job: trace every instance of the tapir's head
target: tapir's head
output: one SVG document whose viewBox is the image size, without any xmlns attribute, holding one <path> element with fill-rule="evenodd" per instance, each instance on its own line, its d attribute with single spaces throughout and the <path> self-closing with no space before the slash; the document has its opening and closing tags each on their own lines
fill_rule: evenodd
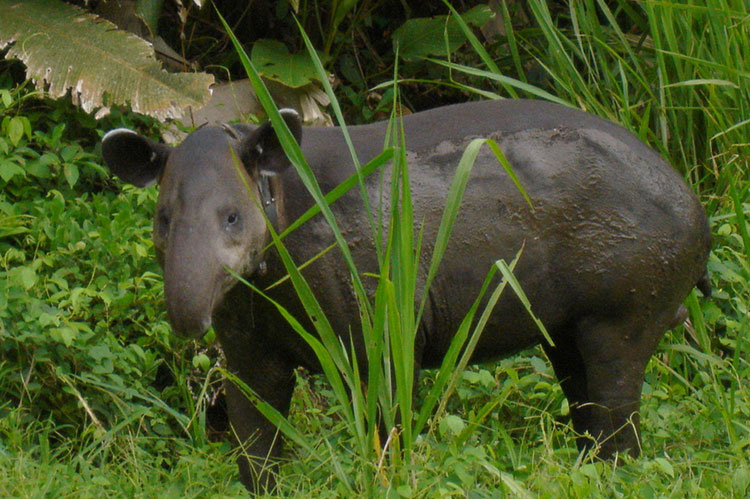
<svg viewBox="0 0 750 499">
<path fill-rule="evenodd" d="M 112 172 L 124 181 L 140 187 L 159 183 L 160 191 L 154 221 L 153 237 L 158 259 L 164 271 L 166 304 L 171 325 L 178 335 L 199 337 L 210 327 L 212 313 L 225 294 L 237 281 L 231 274 L 248 275 L 254 272 L 261 261 L 269 236 L 264 209 L 273 223 L 277 193 L 272 192 L 270 177 L 288 167 L 289 163 L 270 124 L 266 124 L 253 129 L 244 126 L 204 127 L 192 133 L 178 146 L 173 148 L 150 140 L 126 129 L 112 130 L 104 136 L 102 144 L 103 157 Z M 293 110 L 283 110 L 282 115 L 299 143 L 301 133 L 299 117 Z"/>
</svg>

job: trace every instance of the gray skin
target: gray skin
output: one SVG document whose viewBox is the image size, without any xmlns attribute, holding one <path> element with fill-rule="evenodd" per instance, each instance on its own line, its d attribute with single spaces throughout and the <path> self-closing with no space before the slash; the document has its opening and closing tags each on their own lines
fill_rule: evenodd
<svg viewBox="0 0 750 499">
<path fill-rule="evenodd" d="M 462 153 L 473 137 L 496 139 L 533 203 L 532 211 L 492 154 L 484 147 L 474 166 L 443 263 L 431 290 L 415 346 L 416 367 L 437 367 L 492 264 L 500 258 L 510 260 L 525 246 L 515 273 L 537 314 L 551 334 L 556 347 L 548 345 L 516 297 L 508 291 L 499 301 L 472 358 L 474 362 L 497 359 L 542 342 L 569 403 L 581 450 L 593 445 L 603 459 L 625 451 L 638 455 L 640 448 L 638 412 L 644 369 L 665 331 L 686 317 L 682 301 L 696 284 L 707 294 L 706 265 L 711 239 L 704 210 L 681 177 L 658 154 L 620 126 L 573 109 L 539 101 L 509 100 L 455 105 L 409 115 L 403 119 L 416 220 L 424 220 L 424 256 L 431 254 L 447 191 Z M 262 253 L 270 239 L 261 208 L 248 194 L 243 177 L 257 198 L 264 198 L 260 180 L 266 175 L 274 200 L 268 213 L 277 213 L 277 230 L 283 230 L 314 203 L 281 150 L 272 127 L 204 127 L 192 133 L 174 149 L 121 129 L 110 132 L 103 140 L 103 155 L 111 170 L 123 180 L 141 186 L 158 181 L 161 187 L 154 224 L 154 243 L 164 272 L 166 305 L 172 327 L 178 335 L 199 337 L 213 324 L 226 356 L 229 369 L 284 415 L 288 412 L 297 365 L 318 373 L 320 367 L 313 352 L 269 303 L 230 276 L 225 267 L 247 277 L 261 289 L 286 275 L 275 249 Z M 246 454 L 239 459 L 242 481 L 252 490 L 273 485 L 273 475 L 263 463 L 281 452 L 275 429 L 231 383 L 226 383 L 229 418 Z M 348 342 L 350 330 L 361 366 L 366 363 L 358 322 L 359 312 L 345 265 L 333 250 L 303 271 L 334 329 Z M 295 112 L 282 113 L 298 141 L 324 192 L 331 190 L 355 171 L 339 128 L 303 128 Z M 375 252 L 358 187 L 331 206 L 361 272 L 376 272 Z M 319 215 L 285 238 L 285 244 L 298 265 L 332 244 L 331 230 Z M 382 151 L 387 123 L 348 127 L 362 164 Z M 289 282 L 267 293 L 313 330 Z M 366 179 L 368 194 L 377 207 L 381 177 L 377 173 Z M 232 157 L 240 158 L 244 168 L 237 168 Z"/>
</svg>

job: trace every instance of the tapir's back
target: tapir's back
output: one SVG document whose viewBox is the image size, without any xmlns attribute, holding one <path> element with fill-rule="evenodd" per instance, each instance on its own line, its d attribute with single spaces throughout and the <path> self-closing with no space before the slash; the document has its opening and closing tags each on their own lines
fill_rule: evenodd
<svg viewBox="0 0 750 499">
<path fill-rule="evenodd" d="M 530 199 L 531 207 L 488 148 L 483 148 L 475 162 L 438 280 L 433 284 L 431 308 L 425 316 L 426 328 L 432 332 L 424 355 L 439 360 L 491 265 L 500 258 L 510 260 L 524 247 L 516 273 L 543 322 L 552 329 L 598 309 L 614 313 L 634 307 L 670 307 L 676 296 L 684 297 L 703 274 L 710 241 L 707 221 L 700 204 L 677 172 L 654 151 L 621 126 L 574 109 L 539 101 L 510 100 L 452 105 L 403 118 L 416 221 L 424 222 L 424 260 L 429 260 L 448 191 L 461 156 L 473 138 L 490 138 L 497 142 Z M 354 172 L 349 152 L 338 129 L 306 129 L 303 138 L 306 154 L 325 189 L 332 188 Z M 505 299 L 495 317 L 514 317 L 513 324 L 497 323 L 507 333 L 500 336 L 485 335 L 481 351 L 488 357 L 526 347 L 538 340 L 538 332 L 522 313 L 508 310 L 520 307 L 517 301 Z M 348 129 L 363 164 L 382 151 L 385 140 L 386 123 L 371 124 Z M 356 188 L 335 208 L 347 233 L 361 235 L 368 230 Z M 377 199 L 380 175 L 372 175 L 368 181 L 372 201 Z M 371 245 L 357 244 L 366 267 L 374 263 L 367 256 Z"/>
</svg>

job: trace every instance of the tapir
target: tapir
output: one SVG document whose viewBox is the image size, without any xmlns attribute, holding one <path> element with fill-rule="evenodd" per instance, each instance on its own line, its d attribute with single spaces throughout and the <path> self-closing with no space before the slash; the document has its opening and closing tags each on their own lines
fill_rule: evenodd
<svg viewBox="0 0 750 499">
<path fill-rule="evenodd" d="M 665 331 L 682 322 L 687 314 L 682 302 L 696 285 L 705 295 L 710 291 L 705 270 L 711 242 L 706 213 L 684 180 L 661 156 L 621 126 L 572 108 L 538 100 L 502 100 L 464 103 L 411 114 L 402 118 L 414 214 L 423 232 L 423 253 L 428 257 L 434 245 L 446 197 L 462 153 L 473 138 L 495 139 L 530 200 L 525 199 L 492 152 L 485 146 L 474 163 L 445 255 L 429 293 L 414 346 L 416 368 L 438 367 L 462 319 L 472 305 L 491 266 L 499 259 L 510 260 L 524 247 L 514 272 L 535 313 L 545 326 L 555 346 L 548 343 L 517 297 L 508 291 L 497 302 L 473 354 L 472 362 L 490 361 L 541 343 L 569 402 L 572 423 L 582 450 L 592 445 L 603 459 L 625 451 L 637 456 L 640 450 L 639 409 L 644 370 Z M 160 185 L 153 230 L 154 248 L 163 271 L 166 309 L 175 334 L 200 338 L 212 325 L 225 353 L 228 369 L 284 415 L 288 412 L 297 366 L 320 372 L 315 354 L 270 302 L 236 279 L 241 275 L 261 290 L 285 277 L 286 271 L 271 241 L 268 224 L 280 233 L 315 203 L 285 154 L 270 123 L 259 125 L 205 126 L 193 132 L 174 148 L 123 129 L 112 130 L 102 138 L 103 160 L 119 179 L 137 186 Z M 366 364 L 359 309 L 348 268 L 336 249 L 315 260 L 302 271 L 336 333 L 357 353 L 360 367 Z M 243 451 L 239 460 L 241 479 L 249 488 L 273 486 L 273 474 L 263 463 L 280 455 L 275 428 L 232 383 L 226 386 L 229 419 Z M 334 127 L 302 127 L 297 113 L 287 109 L 281 113 L 325 193 L 356 172 L 342 129 Z M 378 272 L 375 244 L 363 203 L 363 189 L 354 187 L 330 206 L 360 272 Z M 334 242 L 330 227 L 320 214 L 287 235 L 283 242 L 297 265 L 311 260 Z M 363 164 L 383 151 L 388 122 L 347 127 L 359 161 Z M 267 294 L 314 332 L 289 281 L 268 289 Z M 365 194 L 375 208 L 389 195 L 381 174 L 373 174 L 364 179 Z"/>
</svg>

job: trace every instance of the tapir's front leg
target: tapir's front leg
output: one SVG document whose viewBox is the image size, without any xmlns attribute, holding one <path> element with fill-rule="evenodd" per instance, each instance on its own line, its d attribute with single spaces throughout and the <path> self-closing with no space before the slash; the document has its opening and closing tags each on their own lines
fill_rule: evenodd
<svg viewBox="0 0 750 499">
<path fill-rule="evenodd" d="M 265 418 L 235 384 L 227 379 L 226 384 L 228 414 L 232 429 L 239 447 L 238 463 L 242 482 L 251 491 L 270 490 L 275 486 L 276 460 L 281 450 L 281 436 L 274 425 Z M 224 345 L 229 370 L 234 373 L 263 400 L 270 404 L 286 417 L 288 413 L 294 385 L 293 367 L 272 352 L 263 351 L 263 345 L 254 345 L 255 349 L 247 348 L 231 348 L 236 345 Z"/>
</svg>

